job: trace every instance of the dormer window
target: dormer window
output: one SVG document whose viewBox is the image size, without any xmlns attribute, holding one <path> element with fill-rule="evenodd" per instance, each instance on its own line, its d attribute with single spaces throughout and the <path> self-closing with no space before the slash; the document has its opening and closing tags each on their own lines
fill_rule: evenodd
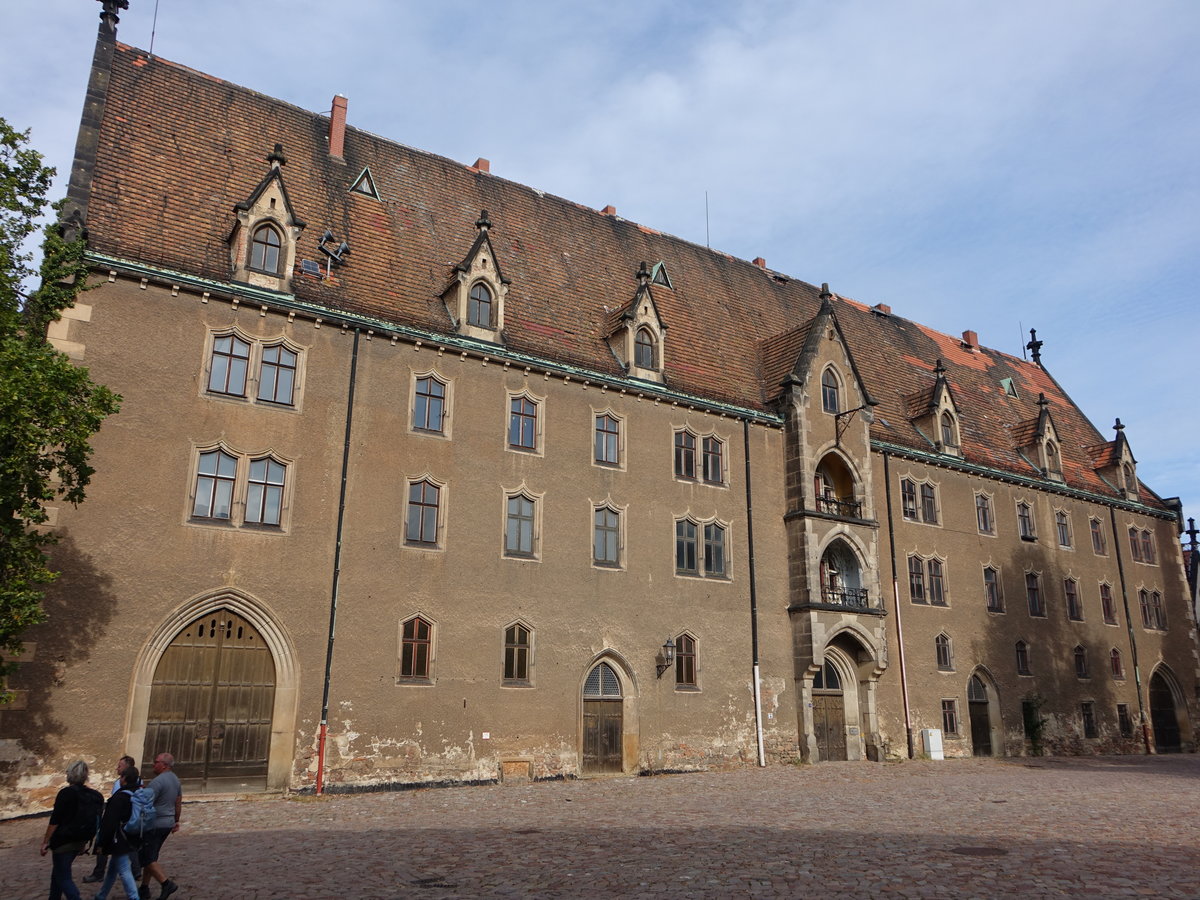
<svg viewBox="0 0 1200 900">
<path fill-rule="evenodd" d="M 1125 463 L 1122 468 L 1124 488 L 1127 498 L 1132 499 L 1138 499 L 1138 483 L 1134 469 L 1132 465 Z"/>
<path fill-rule="evenodd" d="M 1047 441 L 1045 445 L 1046 468 L 1049 475 L 1054 476 L 1061 477 L 1062 474 L 1061 461 L 1057 446 L 1053 441 Z"/>
<path fill-rule="evenodd" d="M 644 327 L 638 329 L 635 340 L 634 355 L 634 362 L 637 367 L 645 369 L 657 369 L 656 342 L 650 329 Z"/>
<path fill-rule="evenodd" d="M 273 226 L 264 224 L 257 228 L 253 234 L 250 252 L 250 267 L 259 271 L 277 275 L 279 271 L 280 251 L 282 243 L 279 234 Z"/>
<path fill-rule="evenodd" d="M 822 407 L 824 412 L 836 415 L 840 410 L 840 380 L 835 370 L 830 366 L 824 370 L 821 381 L 822 399 Z"/>
<path fill-rule="evenodd" d="M 479 282 L 472 287 L 469 294 L 467 321 L 469 325 L 482 328 L 493 328 L 493 323 L 492 317 L 493 303 L 492 293 L 484 283 Z"/>
</svg>

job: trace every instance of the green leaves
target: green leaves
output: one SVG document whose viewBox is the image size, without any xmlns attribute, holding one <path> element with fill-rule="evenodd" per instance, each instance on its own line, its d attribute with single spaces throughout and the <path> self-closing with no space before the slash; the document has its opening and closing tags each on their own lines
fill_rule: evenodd
<svg viewBox="0 0 1200 900">
<path fill-rule="evenodd" d="M 41 155 L 25 146 L 27 138 L 0 119 L 0 651 L 18 651 L 24 630 L 44 620 L 41 589 L 56 577 L 47 564 L 45 550 L 55 537 L 43 527 L 48 520 L 47 503 L 82 503 L 92 474 L 90 440 L 106 417 L 118 411 L 120 398 L 105 387 L 94 384 L 85 368 L 76 366 L 46 341 L 46 330 L 87 286 L 83 241 L 66 242 L 55 223 L 45 227 L 40 287 L 26 295 L 24 286 L 33 274 L 25 242 L 36 230 L 54 171 L 42 165 Z M 0 663 L 0 676 L 8 669 Z"/>
</svg>

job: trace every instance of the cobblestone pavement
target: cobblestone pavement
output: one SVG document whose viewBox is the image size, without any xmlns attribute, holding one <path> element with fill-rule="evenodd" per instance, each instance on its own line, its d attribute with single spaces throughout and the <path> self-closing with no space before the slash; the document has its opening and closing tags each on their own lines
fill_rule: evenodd
<svg viewBox="0 0 1200 900">
<path fill-rule="evenodd" d="M 165 844 L 162 861 L 180 887 L 177 899 L 354 898 L 358 900 L 470 897 L 954 897 L 1200 897 L 1200 756 L 843 763 L 638 778 L 633 777 L 365 794 L 186 802 L 183 829 Z M 45 818 L 0 822 L 0 900 L 46 897 L 51 864 L 37 853 Z M 76 862 L 77 881 L 92 863 L 83 857 Z"/>
</svg>

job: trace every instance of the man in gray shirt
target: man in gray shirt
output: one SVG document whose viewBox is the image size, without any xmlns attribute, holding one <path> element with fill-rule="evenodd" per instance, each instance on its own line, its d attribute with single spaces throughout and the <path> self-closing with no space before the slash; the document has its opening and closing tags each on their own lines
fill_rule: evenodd
<svg viewBox="0 0 1200 900">
<path fill-rule="evenodd" d="M 178 890 L 178 884 L 167 878 L 158 860 L 159 852 L 163 843 L 170 834 L 178 830 L 181 817 L 182 788 L 179 779 L 173 772 L 174 758 L 170 753 L 161 753 L 155 757 L 153 764 L 154 778 L 146 786 L 154 795 L 155 818 L 152 829 L 147 830 L 140 853 L 143 870 L 139 896 L 140 900 L 149 900 L 149 882 L 152 877 L 162 886 L 158 900 L 164 900 Z"/>
</svg>

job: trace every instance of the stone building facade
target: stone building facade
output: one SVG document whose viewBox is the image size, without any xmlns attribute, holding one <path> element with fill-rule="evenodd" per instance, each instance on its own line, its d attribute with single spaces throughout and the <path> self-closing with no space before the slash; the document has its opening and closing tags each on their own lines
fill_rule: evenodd
<svg viewBox="0 0 1200 900">
<path fill-rule="evenodd" d="M 1032 363 L 982 346 L 971 331 L 955 338 L 779 273 L 498 178 L 483 159 L 468 167 L 348 127 L 345 98 L 316 115 L 115 42 L 115 5 L 106 3 L 71 186 L 67 225 L 85 232 L 94 286 L 50 333 L 54 342 L 125 399 L 95 440 L 97 473 L 84 506 L 56 511 L 58 581 L 11 685 L 19 700 L 0 714 L 4 780 L 24 804 L 45 801 L 65 760 L 173 752 L 193 790 L 297 790 L 673 770 L 779 761 L 874 760 L 923 752 L 922 731 L 939 729 L 948 755 L 1194 750 L 1198 654 L 1180 547 L 1181 510 L 1139 481 L 1124 430 L 1102 436 L 1049 373 L 1034 339 Z"/>
</svg>

